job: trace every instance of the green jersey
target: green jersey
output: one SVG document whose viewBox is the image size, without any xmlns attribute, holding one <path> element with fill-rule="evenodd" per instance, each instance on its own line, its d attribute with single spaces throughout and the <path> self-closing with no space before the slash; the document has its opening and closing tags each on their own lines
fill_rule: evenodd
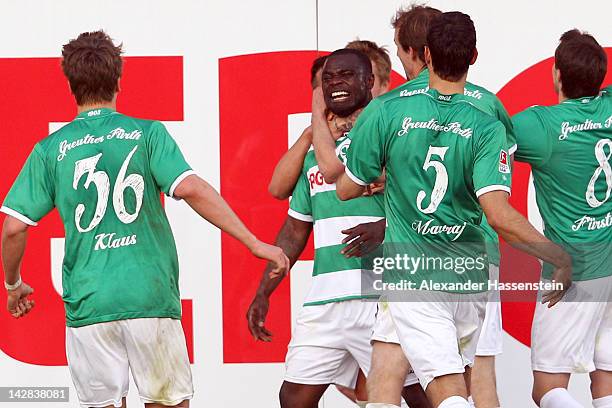
<svg viewBox="0 0 612 408">
<path fill-rule="evenodd" d="M 161 192 L 171 196 L 179 182 L 192 172 L 174 141 L 160 122 L 130 118 L 109 109 L 97 109 L 79 114 L 76 119 L 36 144 L 3 204 L 2 211 L 30 225 L 34 225 L 53 208 L 57 208 L 65 228 L 65 252 L 63 264 L 63 296 L 68 326 L 77 327 L 96 323 L 133 318 L 158 317 L 181 318 L 181 308 L 178 285 L 178 260 L 173 236 L 160 199 Z"/>
<path fill-rule="evenodd" d="M 378 221 L 385 217 L 383 199 L 381 194 L 344 201 L 339 200 L 336 195 L 336 187 L 334 183 L 326 183 L 319 170 L 314 151 L 309 151 L 305 158 L 302 172 L 294 190 L 290 204 L 289 215 L 299 220 L 313 223 L 315 253 L 312 286 L 305 300 L 305 305 L 314 305 L 338 301 L 368 297 L 362 289 L 361 258 L 346 258 L 340 252 L 345 246 L 341 241 L 347 236 L 340 231 L 351 228 L 361 223 Z M 346 162 L 346 151 L 352 141 L 344 136 L 336 140 L 336 151 L 341 161 Z"/>
<path fill-rule="evenodd" d="M 562 103 L 550 107 L 534 106 L 514 116 L 513 121 L 517 136 L 518 148 L 515 159 L 531 164 L 537 203 L 544 222 L 544 233 L 551 240 L 563 246 L 573 256 L 573 280 L 588 280 L 612 275 L 612 270 L 609 263 L 612 259 L 612 200 L 609 200 L 612 189 L 612 170 L 610 163 L 612 152 L 612 86 L 601 91 L 600 96 L 566 100 Z M 551 264 L 544 264 L 543 271 L 544 278 L 550 278 L 553 268 Z"/>
<path fill-rule="evenodd" d="M 412 245 L 416 253 L 428 255 L 434 247 L 451 252 L 457 257 L 480 258 L 484 253 L 485 238 L 480 227 L 482 211 L 477 198 L 482 194 L 496 190 L 510 191 L 511 179 L 505 129 L 502 123 L 476 108 L 466 95 L 442 95 L 430 88 L 426 92 L 407 98 L 394 98 L 367 106 L 351 132 L 353 142 L 349 148 L 346 173 L 356 183 L 365 185 L 377 179 L 384 168 L 386 172 L 385 205 L 387 224 L 385 243 Z M 474 273 L 464 273 L 459 280 L 485 283 L 488 274 L 481 269 Z M 452 245 L 452 243 L 464 243 L 467 245 Z"/>
<path fill-rule="evenodd" d="M 511 120 L 503 105 L 499 99 L 495 94 L 480 86 L 467 82 L 464 90 L 464 94 L 475 107 L 497 119 L 503 124 L 506 130 L 507 146 L 509 154 L 513 154 L 516 149 L 516 141 Z M 382 95 L 374 100 L 375 103 L 383 102 L 394 98 L 411 96 L 424 93 L 429 89 L 429 69 L 423 69 L 416 77 L 402 85 Z M 483 214 L 481 225 L 487 238 L 488 247 L 487 249 L 489 260 L 492 264 L 499 265 L 500 256 L 498 236 L 488 223 L 485 216 Z"/>
</svg>

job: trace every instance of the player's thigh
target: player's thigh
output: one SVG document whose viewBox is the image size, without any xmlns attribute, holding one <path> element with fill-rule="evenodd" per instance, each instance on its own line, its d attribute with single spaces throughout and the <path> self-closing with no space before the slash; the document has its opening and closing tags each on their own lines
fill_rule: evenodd
<svg viewBox="0 0 612 408">
<path fill-rule="evenodd" d="M 142 401 L 146 404 L 159 404 L 167 406 L 174 406 L 192 398 L 193 394 L 193 387 L 191 371 L 183 329 L 180 320 L 165 318 L 146 318 L 142 319 L 132 319 L 122 321 L 122 327 L 130 363 L 130 367 Z"/>
<path fill-rule="evenodd" d="M 279 397 L 281 408 L 317 408 L 320 400 L 329 385 L 330 384 L 302 384 L 294 383 L 285 380 L 282 385 L 279 393 Z"/>
<path fill-rule="evenodd" d="M 596 369 L 605 371 L 612 372 L 612 294 L 610 297 L 610 301 L 604 304 L 605 309 L 598 330 L 597 330 L 594 362 Z"/>
<path fill-rule="evenodd" d="M 80 327 L 67 327 L 66 334 L 66 351 L 70 373 L 77 392 L 79 400 L 82 405 L 91 407 L 122 406 L 122 399 L 127 395 L 129 386 L 129 364 L 128 357 L 121 333 L 119 322 L 106 322 Z"/>
<path fill-rule="evenodd" d="M 470 315 L 470 322 L 460 322 L 464 333 L 459 333 L 455 317 L 458 308 L 461 304 L 457 302 L 424 302 L 390 302 L 389 306 L 402 348 L 422 386 L 426 390 L 429 383 L 436 377 L 457 373 L 461 374 L 465 371 L 464 357 L 462 347 L 469 346 L 467 337 L 468 327 L 475 326 L 474 331 L 478 330 L 478 320 L 473 309 Z"/>
<path fill-rule="evenodd" d="M 419 383 L 418 379 L 409 364 L 402 350 L 393 319 L 389 310 L 388 302 L 385 300 L 378 301 L 376 320 L 373 331 L 371 344 L 376 344 L 376 342 L 385 343 L 392 345 L 396 345 L 398 347 L 387 346 L 381 345 L 380 348 L 387 349 L 395 354 L 393 361 L 402 366 L 395 369 L 403 370 L 407 364 L 408 373 L 404 382 L 404 387 L 408 387 Z"/>
<path fill-rule="evenodd" d="M 367 378 L 367 382 L 368 400 L 380 403 L 385 403 L 399 405 L 404 384 L 407 375 L 410 367 L 399 344 L 390 343 L 386 343 L 378 341 L 373 341 L 373 349 L 371 370 Z"/>
<path fill-rule="evenodd" d="M 145 408 L 170 408 L 166 405 L 154 403 L 146 403 L 144 404 Z M 190 406 L 190 402 L 189 400 L 185 400 L 180 403 L 171 407 L 176 408 L 189 408 Z"/>
<path fill-rule="evenodd" d="M 284 379 L 291 383 L 315 385 L 320 384 L 331 384 L 340 381 L 343 386 L 354 386 L 357 372 L 355 363 L 351 363 L 352 358 L 346 347 L 347 341 L 342 327 L 347 323 L 344 321 L 345 301 L 313 306 L 305 306 L 301 309 L 295 322 L 285 361 L 286 370 Z M 350 376 L 350 383 L 346 378 Z"/>
<path fill-rule="evenodd" d="M 581 300 L 592 291 L 593 286 L 598 282 L 591 281 L 575 282 L 563 300 L 551 308 L 537 301 L 532 328 L 532 338 L 531 357 L 533 370 L 548 373 L 585 373 L 595 370 L 596 349 L 597 337 L 606 313 L 606 303 Z"/>
</svg>

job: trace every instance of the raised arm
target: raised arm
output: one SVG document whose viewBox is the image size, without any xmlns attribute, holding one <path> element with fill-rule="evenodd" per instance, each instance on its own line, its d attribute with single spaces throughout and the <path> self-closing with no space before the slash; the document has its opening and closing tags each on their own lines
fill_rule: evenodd
<svg viewBox="0 0 612 408">
<path fill-rule="evenodd" d="M 313 142 L 315 154 L 319 168 L 324 178 L 327 183 L 335 183 L 340 176 L 344 173 L 345 166 L 337 156 L 335 143 L 327 121 L 326 111 L 326 107 L 321 86 L 313 90 L 312 107 L 312 120 Z"/>
<path fill-rule="evenodd" d="M 301 172 L 305 157 L 309 150 L 312 143 L 313 132 L 311 125 L 304 130 L 299 138 L 283 156 L 277 164 L 275 168 L 271 179 L 268 188 L 269 193 L 276 199 L 283 200 L 289 198 L 296 184 Z"/>
<path fill-rule="evenodd" d="M 249 329 L 255 340 L 270 341 L 272 334 L 264 325 L 269 306 L 269 298 L 284 277 L 284 274 L 274 278 L 270 277 L 273 267 L 270 263 L 265 269 L 255 296 L 251 304 L 247 313 L 247 318 Z M 312 223 L 301 221 L 295 218 L 288 216 L 284 224 L 278 234 L 275 243 L 287 254 L 291 266 L 293 266 L 302 252 L 306 244 L 312 229 Z"/>
<path fill-rule="evenodd" d="M 285 273 L 289 267 L 289 261 L 281 249 L 258 240 L 246 227 L 217 191 L 205 181 L 196 175 L 190 175 L 180 182 L 174 191 L 174 196 L 183 199 L 202 217 L 241 242 L 258 258 L 266 259 L 274 264 L 273 271 L 277 273 Z"/>
<path fill-rule="evenodd" d="M 559 246 L 553 243 L 540 233 L 520 214 L 508 203 L 508 194 L 503 191 L 491 191 L 480 196 L 479 201 L 490 225 L 507 243 L 520 250 L 551 264 L 555 267 L 552 277 L 556 281 L 564 284 L 564 291 L 553 291 L 546 294 L 543 299 L 543 303 L 548 302 L 550 308 L 560 300 L 571 285 L 572 279 L 572 261 L 570 256 Z"/>
</svg>

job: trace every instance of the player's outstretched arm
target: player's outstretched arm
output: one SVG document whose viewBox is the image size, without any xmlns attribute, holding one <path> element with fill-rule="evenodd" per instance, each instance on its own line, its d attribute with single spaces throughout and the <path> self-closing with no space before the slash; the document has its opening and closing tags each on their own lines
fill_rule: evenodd
<svg viewBox="0 0 612 408">
<path fill-rule="evenodd" d="M 25 283 L 21 282 L 20 271 L 21 262 L 24 254 L 27 240 L 27 233 L 28 225 L 17 219 L 11 216 L 7 216 L 4 222 L 2 230 L 2 263 L 5 275 L 3 280 L 7 286 L 7 308 L 13 317 L 18 318 L 23 316 L 29 312 L 34 305 L 34 301 L 27 298 L 33 291 L 31 287 Z"/>
<path fill-rule="evenodd" d="M 321 86 L 313 90 L 312 107 L 312 120 L 313 142 L 315 154 L 319 168 L 324 178 L 327 183 L 335 183 L 340 176 L 344 173 L 344 165 L 337 156 L 335 143 L 328 125 L 326 114 L 326 107 Z"/>
<path fill-rule="evenodd" d="M 561 299 L 572 283 L 572 258 L 561 247 L 553 243 L 540 233 L 520 214 L 508 203 L 508 194 L 503 191 L 491 191 L 480 196 L 479 201 L 490 225 L 505 241 L 514 247 L 553 265 L 555 269 L 552 278 L 559 283 L 563 283 L 564 290 L 548 292 L 543 298 L 543 303 L 549 302 L 549 307 L 553 306 Z"/>
<path fill-rule="evenodd" d="M 269 306 L 269 298 L 281 281 L 285 274 L 273 278 L 271 274 L 273 266 L 269 263 L 265 269 L 255 296 L 248 310 L 247 315 L 248 327 L 255 340 L 271 341 L 272 333 L 265 326 L 265 321 Z M 298 220 L 289 215 L 278 234 L 275 243 L 287 254 L 291 266 L 293 266 L 302 252 L 306 244 L 312 229 L 312 223 Z"/>
<path fill-rule="evenodd" d="M 277 164 L 275 168 L 271 179 L 268 188 L 269 193 L 275 198 L 280 200 L 284 200 L 290 197 L 299 177 L 301 173 L 305 157 L 309 150 L 312 143 L 312 127 L 310 126 L 304 130 L 299 138 L 283 156 Z"/>
<path fill-rule="evenodd" d="M 183 199 L 202 217 L 241 242 L 258 258 L 266 259 L 274 264 L 273 272 L 283 274 L 289 269 L 289 261 L 281 249 L 258 240 L 246 227 L 217 191 L 205 181 L 196 175 L 190 175 L 180 182 L 174 191 L 174 196 Z"/>
</svg>

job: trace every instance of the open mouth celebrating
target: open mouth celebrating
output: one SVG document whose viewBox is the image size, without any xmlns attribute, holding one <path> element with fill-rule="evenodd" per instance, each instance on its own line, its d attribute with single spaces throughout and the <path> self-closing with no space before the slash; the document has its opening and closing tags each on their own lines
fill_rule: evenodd
<svg viewBox="0 0 612 408">
<path fill-rule="evenodd" d="M 331 100 L 335 102 L 341 102 L 346 100 L 350 97 L 350 93 L 346 91 L 342 90 L 338 90 L 340 91 L 335 91 L 331 93 Z"/>
</svg>

